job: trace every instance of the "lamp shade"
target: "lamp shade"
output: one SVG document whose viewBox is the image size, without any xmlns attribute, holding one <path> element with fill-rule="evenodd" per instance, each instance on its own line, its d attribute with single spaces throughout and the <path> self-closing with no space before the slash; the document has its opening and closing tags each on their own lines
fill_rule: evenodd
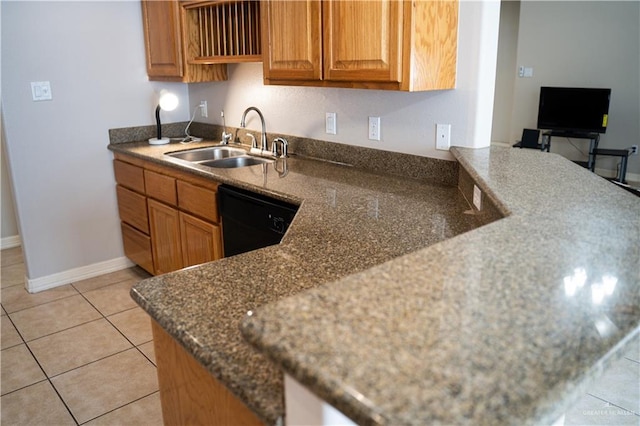
<svg viewBox="0 0 640 426">
<path fill-rule="evenodd" d="M 149 144 L 155 145 L 168 144 L 171 140 L 168 138 L 163 138 L 162 135 L 160 117 L 160 110 L 168 111 L 172 111 L 177 107 L 179 102 L 178 97 L 174 94 L 170 92 L 163 90 L 160 94 L 158 104 L 155 111 L 157 131 L 157 138 L 151 138 L 148 140 Z"/>
</svg>

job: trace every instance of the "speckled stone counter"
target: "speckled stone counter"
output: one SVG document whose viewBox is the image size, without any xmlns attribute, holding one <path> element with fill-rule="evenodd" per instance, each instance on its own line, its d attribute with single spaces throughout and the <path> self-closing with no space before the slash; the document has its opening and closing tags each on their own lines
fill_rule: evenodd
<svg viewBox="0 0 640 426">
<path fill-rule="evenodd" d="M 492 424 L 552 424 L 640 333 L 640 199 L 559 156 L 538 151 L 506 148 L 468 149 L 452 148 L 452 152 L 474 181 L 507 217 L 469 232 L 426 247 L 358 273 L 255 310 L 243 320 L 242 335 L 282 369 L 359 424 Z"/>
<path fill-rule="evenodd" d="M 155 146 L 144 143 L 110 144 L 111 151 L 129 155 L 300 204 L 300 209 L 281 244 L 145 280 L 134 287 L 132 296 L 141 307 L 191 353 L 210 372 L 223 383 L 267 424 L 275 424 L 284 412 L 282 371 L 243 340 L 239 329 L 240 323 L 247 312 L 318 286 L 325 284 L 474 229 L 483 223 L 479 215 L 469 214 L 470 207 L 456 187 L 368 172 L 353 167 L 293 157 L 272 165 L 227 169 L 217 169 L 185 163 L 165 156 L 166 152 L 193 148 L 207 144 Z"/>
</svg>

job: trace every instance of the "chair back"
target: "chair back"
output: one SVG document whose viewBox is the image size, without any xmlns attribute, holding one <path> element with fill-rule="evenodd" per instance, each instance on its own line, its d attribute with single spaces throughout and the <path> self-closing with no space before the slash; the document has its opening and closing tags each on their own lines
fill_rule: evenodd
<svg viewBox="0 0 640 426">
<path fill-rule="evenodd" d="M 521 140 L 521 147 L 526 148 L 534 148 L 538 149 L 540 148 L 538 140 L 539 140 L 540 130 L 536 129 L 523 129 L 523 132 Z"/>
</svg>

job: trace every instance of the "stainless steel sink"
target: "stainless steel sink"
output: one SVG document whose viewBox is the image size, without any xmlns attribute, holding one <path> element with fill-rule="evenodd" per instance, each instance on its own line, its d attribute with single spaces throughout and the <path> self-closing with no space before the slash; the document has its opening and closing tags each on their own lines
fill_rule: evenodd
<svg viewBox="0 0 640 426">
<path fill-rule="evenodd" d="M 245 156 L 228 157 L 228 158 L 211 161 L 202 162 L 199 164 L 206 166 L 217 168 L 232 168 L 243 167 L 262 164 L 267 163 L 272 163 L 274 161 L 266 158 L 254 157 L 245 155 Z"/>
<path fill-rule="evenodd" d="M 239 148 L 235 148 L 227 146 L 211 146 L 213 147 L 200 148 L 182 151 L 167 153 L 168 156 L 179 159 L 195 163 L 200 163 L 213 160 L 217 160 L 232 157 L 245 155 L 247 154 L 245 150 Z"/>
</svg>

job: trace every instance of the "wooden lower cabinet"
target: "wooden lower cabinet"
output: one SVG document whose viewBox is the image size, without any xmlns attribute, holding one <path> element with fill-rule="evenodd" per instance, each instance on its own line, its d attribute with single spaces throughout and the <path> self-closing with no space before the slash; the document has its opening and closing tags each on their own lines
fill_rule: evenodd
<svg viewBox="0 0 640 426">
<path fill-rule="evenodd" d="M 212 261 L 223 257 L 222 252 L 221 236 L 219 226 L 211 223 L 206 222 L 183 212 L 179 212 L 179 217 L 183 267 L 190 266 Z"/>
<path fill-rule="evenodd" d="M 157 275 L 177 270 L 183 268 L 181 243 L 180 238 L 180 223 L 178 210 L 151 199 L 148 199 L 148 209 L 150 233 L 154 263 L 154 274 Z"/>
<path fill-rule="evenodd" d="M 124 252 L 127 257 L 151 274 L 155 273 L 154 272 L 151 243 L 150 237 L 124 222 L 121 222 L 121 229 L 123 241 Z"/>
<path fill-rule="evenodd" d="M 176 170 L 143 160 L 121 154 L 115 154 L 114 171 L 116 179 L 116 192 L 121 223 L 125 256 L 152 274 L 157 275 L 174 271 L 182 268 L 216 260 L 223 257 L 223 249 L 217 201 L 217 193 L 218 183 L 187 172 Z"/>
<path fill-rule="evenodd" d="M 259 425 L 263 424 L 250 409 L 221 384 L 158 324 L 153 320 L 151 321 L 164 425 Z"/>
</svg>

